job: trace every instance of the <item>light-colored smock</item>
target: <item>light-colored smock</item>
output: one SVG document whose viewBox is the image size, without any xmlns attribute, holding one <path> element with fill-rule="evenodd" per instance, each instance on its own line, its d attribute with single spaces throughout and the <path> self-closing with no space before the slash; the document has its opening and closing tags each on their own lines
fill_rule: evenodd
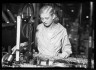
<svg viewBox="0 0 96 70">
<path fill-rule="evenodd" d="M 67 53 L 69 56 L 72 52 L 71 49 L 71 45 L 69 40 L 68 37 L 67 33 L 66 28 L 65 28 L 59 23 L 55 25 L 57 26 L 53 26 L 55 27 L 51 29 L 53 30 L 48 30 L 48 28 L 46 28 L 43 24 L 43 23 L 39 24 L 37 27 L 36 38 L 37 42 L 37 46 L 39 53 L 41 57 L 50 59 L 54 59 L 54 57 L 58 56 L 60 49 L 62 49 L 62 53 Z"/>
</svg>

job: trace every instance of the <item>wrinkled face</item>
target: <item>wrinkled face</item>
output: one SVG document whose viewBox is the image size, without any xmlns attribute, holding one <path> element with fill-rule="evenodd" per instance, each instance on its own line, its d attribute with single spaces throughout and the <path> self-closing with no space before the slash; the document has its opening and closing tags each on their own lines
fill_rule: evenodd
<svg viewBox="0 0 96 70">
<path fill-rule="evenodd" d="M 44 26 L 49 27 L 53 22 L 53 16 L 49 13 L 43 13 L 39 16 L 41 17 L 41 21 L 43 22 Z"/>
</svg>

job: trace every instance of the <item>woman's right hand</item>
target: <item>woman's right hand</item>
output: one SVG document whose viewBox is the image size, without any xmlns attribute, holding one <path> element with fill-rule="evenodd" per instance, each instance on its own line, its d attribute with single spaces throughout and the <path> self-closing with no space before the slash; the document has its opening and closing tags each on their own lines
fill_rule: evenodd
<svg viewBox="0 0 96 70">
<path fill-rule="evenodd" d="M 38 57 L 39 55 L 36 51 L 33 55 L 33 57 Z"/>
</svg>

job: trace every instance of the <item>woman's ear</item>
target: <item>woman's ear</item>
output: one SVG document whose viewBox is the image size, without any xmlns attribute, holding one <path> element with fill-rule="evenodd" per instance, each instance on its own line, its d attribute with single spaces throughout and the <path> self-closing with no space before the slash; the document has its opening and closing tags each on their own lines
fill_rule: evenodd
<svg viewBox="0 0 96 70">
<path fill-rule="evenodd" d="M 54 13 L 53 15 L 53 19 L 55 19 L 56 15 Z"/>
</svg>

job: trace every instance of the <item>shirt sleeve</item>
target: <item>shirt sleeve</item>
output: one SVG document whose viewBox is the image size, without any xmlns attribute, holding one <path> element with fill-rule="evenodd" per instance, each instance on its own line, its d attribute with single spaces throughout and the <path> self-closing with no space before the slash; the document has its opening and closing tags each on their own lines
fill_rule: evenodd
<svg viewBox="0 0 96 70">
<path fill-rule="evenodd" d="M 67 53 L 69 55 L 72 53 L 71 46 L 67 33 L 67 30 L 65 28 L 64 34 L 62 40 L 62 54 L 66 54 Z"/>
<path fill-rule="evenodd" d="M 40 25 L 37 25 L 36 29 L 35 38 L 35 46 L 39 45 L 38 44 L 38 35 L 41 30 L 42 26 L 42 24 L 38 24 Z"/>
<path fill-rule="evenodd" d="M 38 40 L 37 36 L 39 29 L 39 27 L 37 25 L 35 36 L 35 45 L 36 47 L 38 43 L 37 42 L 37 38 Z"/>
</svg>

